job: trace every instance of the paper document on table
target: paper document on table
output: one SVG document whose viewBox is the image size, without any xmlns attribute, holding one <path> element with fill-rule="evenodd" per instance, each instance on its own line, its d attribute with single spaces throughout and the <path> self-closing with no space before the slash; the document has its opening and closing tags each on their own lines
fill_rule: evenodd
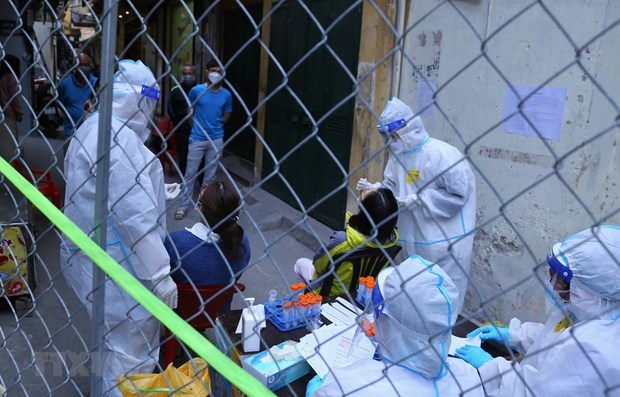
<svg viewBox="0 0 620 397">
<path fill-rule="evenodd" d="M 357 314 L 361 314 L 361 310 L 355 306 L 355 305 L 350 302 L 346 300 L 341 297 L 337 297 L 336 300 L 338 302 L 344 306 L 348 309 L 352 311 Z"/>
<path fill-rule="evenodd" d="M 324 326 L 301 338 L 299 343 L 296 346 L 296 348 L 318 375 L 323 379 L 329 371 L 327 360 L 327 357 L 322 356 L 319 352 L 318 346 L 325 344 L 333 335 L 334 330 L 337 329 L 335 323 L 328 326 Z M 339 327 L 337 328 L 344 329 Z"/>
<path fill-rule="evenodd" d="M 315 349 L 316 349 L 317 343 L 304 338 L 308 337 L 302 337 L 296 347 L 297 350 L 300 354 L 308 363 L 321 378 L 322 380 L 329 371 L 327 364 L 317 353 Z"/>
<path fill-rule="evenodd" d="M 331 324 L 332 325 L 322 327 L 312 333 L 301 338 L 300 342 L 296 347 L 299 352 L 322 379 L 327 375 L 330 367 L 345 367 L 362 358 L 372 358 L 375 351 L 375 345 L 362 333 L 358 334 L 357 340 L 353 341 L 356 327 L 344 327 Z"/>
<path fill-rule="evenodd" d="M 452 335 L 450 348 L 448 354 L 454 356 L 455 350 L 465 345 L 471 345 L 479 347 L 481 346 L 481 340 L 478 334 L 471 338 L 465 338 L 459 337 Z"/>
<path fill-rule="evenodd" d="M 334 308 L 335 309 L 341 314 L 352 324 L 355 322 L 357 315 L 346 307 L 341 304 L 337 302 L 333 302 L 335 303 L 330 303 L 329 306 Z"/>
<path fill-rule="evenodd" d="M 349 326 L 355 324 L 355 318 L 348 317 L 333 307 L 328 304 L 323 304 L 321 307 L 321 315 L 323 316 L 336 325 L 343 326 Z"/>
<path fill-rule="evenodd" d="M 355 327 L 342 334 L 334 353 L 334 357 L 333 366 L 340 368 L 345 367 L 363 358 L 372 358 L 374 355 L 376 347 L 370 339 L 362 332 L 358 333 L 355 337 Z"/>
</svg>

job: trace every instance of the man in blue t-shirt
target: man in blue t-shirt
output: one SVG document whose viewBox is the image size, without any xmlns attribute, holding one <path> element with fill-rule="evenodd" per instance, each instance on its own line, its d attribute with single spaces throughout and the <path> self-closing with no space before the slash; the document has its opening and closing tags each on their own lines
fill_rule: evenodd
<svg viewBox="0 0 620 397">
<path fill-rule="evenodd" d="M 180 220 L 184 218 L 190 205 L 196 179 L 201 160 L 204 158 L 204 174 L 202 184 L 203 188 L 214 178 L 223 147 L 224 125 L 229 120 L 232 110 L 232 96 L 230 92 L 221 86 L 222 76 L 222 70 L 216 61 L 212 60 L 207 63 L 206 68 L 208 75 L 208 82 L 193 87 L 189 94 L 189 100 L 193 109 L 193 124 L 189 139 L 189 146 L 186 169 L 184 177 L 185 189 L 181 204 L 175 213 L 175 219 Z"/>
<path fill-rule="evenodd" d="M 58 91 L 59 99 L 63 106 L 64 118 L 64 134 L 65 138 L 71 137 L 82 122 L 85 111 L 84 107 L 87 101 L 95 95 L 95 87 L 97 82 L 97 78 L 93 76 L 93 67 L 92 58 L 88 55 L 84 53 L 79 53 L 79 65 L 73 74 L 64 78 L 60 83 L 58 87 Z"/>
</svg>

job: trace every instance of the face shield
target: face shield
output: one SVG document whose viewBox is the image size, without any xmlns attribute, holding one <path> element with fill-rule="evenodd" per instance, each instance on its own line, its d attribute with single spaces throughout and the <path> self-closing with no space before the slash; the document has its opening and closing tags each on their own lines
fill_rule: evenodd
<svg viewBox="0 0 620 397">
<path fill-rule="evenodd" d="M 547 283 L 544 287 L 545 296 L 551 305 L 557 309 L 561 310 L 565 310 L 566 306 L 569 301 L 570 291 L 570 284 L 563 280 L 553 269 L 549 268 L 549 277 L 546 279 Z"/>
<path fill-rule="evenodd" d="M 550 281 L 558 295 L 565 304 L 565 309 L 572 314 L 577 321 L 585 321 L 593 319 L 615 319 L 620 317 L 620 274 L 617 269 L 620 262 L 620 227 L 608 225 L 602 225 L 582 231 L 567 238 L 561 243 L 555 244 L 553 248 L 547 257 L 547 262 L 555 275 Z"/>
<path fill-rule="evenodd" d="M 119 71 L 115 74 L 113 92 L 113 113 L 115 117 L 136 133 L 144 143 L 149 136 L 152 124 L 152 120 L 160 95 L 159 87 L 151 70 L 139 61 L 124 60 L 119 62 Z"/>
<path fill-rule="evenodd" d="M 423 143 L 428 139 L 428 135 L 419 116 L 415 116 L 413 110 L 406 103 L 395 97 L 388 101 L 384 109 L 379 118 L 378 130 L 385 139 L 393 153 L 401 153 L 412 149 Z"/>
<path fill-rule="evenodd" d="M 551 288 L 560 298 L 564 303 L 568 303 L 570 296 L 570 283 L 566 281 L 560 276 L 552 269 L 549 269 L 549 283 Z"/>
<path fill-rule="evenodd" d="M 380 124 L 376 127 L 381 135 L 388 144 L 391 151 L 396 154 L 400 153 L 406 150 L 405 146 L 403 141 L 397 131 L 401 130 L 408 125 L 405 119 L 400 119 L 384 124 Z"/>
<path fill-rule="evenodd" d="M 547 279 L 548 283 L 545 287 L 545 294 L 550 303 L 556 308 L 561 310 L 565 309 L 566 305 L 569 301 L 570 293 L 570 279 L 572 279 L 572 272 L 565 263 L 567 263 L 560 250 L 561 245 L 556 243 L 547 256 L 546 260 L 549 265 L 549 278 Z"/>
<path fill-rule="evenodd" d="M 561 251 L 561 243 L 556 243 L 553 247 L 547 256 L 546 260 L 550 267 L 555 273 L 558 277 L 565 281 L 569 284 L 573 276 L 573 271 L 569 268 L 567 259 Z"/>
</svg>

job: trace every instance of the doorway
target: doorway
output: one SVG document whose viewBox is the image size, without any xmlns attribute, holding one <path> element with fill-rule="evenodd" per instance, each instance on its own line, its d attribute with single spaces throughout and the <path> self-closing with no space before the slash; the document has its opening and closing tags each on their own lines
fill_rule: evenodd
<svg viewBox="0 0 620 397">
<path fill-rule="evenodd" d="M 354 112 L 354 93 L 357 70 L 361 24 L 361 4 L 352 7 L 349 0 L 308 0 L 304 2 L 307 10 L 296 1 L 286 1 L 274 3 L 270 48 L 278 63 L 270 59 L 268 78 L 268 96 L 273 94 L 266 106 L 265 140 L 267 144 L 263 156 L 264 160 L 262 174 L 265 189 L 296 208 L 304 208 L 311 216 L 333 228 L 342 229 L 346 206 L 348 169 Z M 283 76 L 282 69 L 288 74 Z"/>
</svg>

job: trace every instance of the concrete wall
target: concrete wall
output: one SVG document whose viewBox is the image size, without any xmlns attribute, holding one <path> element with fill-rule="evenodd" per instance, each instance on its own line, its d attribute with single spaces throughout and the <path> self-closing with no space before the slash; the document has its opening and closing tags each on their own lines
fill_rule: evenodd
<svg viewBox="0 0 620 397">
<path fill-rule="evenodd" d="M 539 280 L 546 280 L 545 255 L 554 242 L 599 222 L 620 224 L 620 153 L 617 144 L 620 138 L 616 122 L 620 92 L 618 43 L 620 28 L 616 27 L 594 40 L 595 35 L 620 19 L 620 3 L 614 1 L 554 0 L 544 2 L 555 22 L 538 3 L 527 0 L 492 0 L 441 2 L 434 0 L 411 0 L 407 12 L 406 32 L 400 86 L 400 97 L 416 109 L 420 84 L 437 80 L 435 103 L 428 108 L 423 119 L 430 134 L 453 144 L 468 154 L 477 175 L 478 198 L 478 227 L 470 284 L 465 309 L 471 312 L 478 310 L 481 318 L 507 320 L 515 314 L 525 319 L 544 320 L 547 304 Z M 559 141 L 504 132 L 501 124 L 508 83 L 567 88 Z M 575 48 L 582 48 L 579 58 Z"/>
</svg>

